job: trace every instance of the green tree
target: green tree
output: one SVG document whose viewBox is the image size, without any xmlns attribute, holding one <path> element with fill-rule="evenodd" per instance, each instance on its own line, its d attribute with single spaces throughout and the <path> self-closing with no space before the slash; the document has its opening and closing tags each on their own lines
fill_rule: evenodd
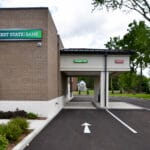
<svg viewBox="0 0 150 150">
<path fill-rule="evenodd" d="M 109 79 L 109 83 L 110 87 L 109 85 L 109 90 L 111 90 L 112 95 L 114 92 L 114 90 L 119 90 L 120 88 L 119 87 L 119 83 L 118 85 L 119 81 L 118 75 L 111 75 Z"/>
<path fill-rule="evenodd" d="M 125 49 L 133 49 L 137 52 L 132 56 L 131 61 L 132 70 L 137 69 L 139 66 L 140 70 L 140 76 L 141 81 L 139 85 L 139 88 L 141 92 L 142 90 L 143 74 L 142 72 L 143 68 L 147 67 L 150 62 L 150 28 L 144 23 L 146 22 L 140 21 L 138 24 L 135 20 L 133 23 L 129 24 L 128 33 L 124 36 L 122 42 L 124 50 Z"/>
<path fill-rule="evenodd" d="M 149 79 L 143 76 L 143 80 L 142 85 L 141 82 L 141 78 L 140 75 L 135 74 L 137 73 L 131 72 L 127 72 L 129 73 L 120 74 L 118 78 L 119 78 L 118 84 L 120 89 L 122 92 L 126 92 L 131 93 L 140 92 L 140 89 L 138 88 L 139 86 L 141 83 L 141 86 L 143 92 L 148 93 L 150 93 L 149 84 Z"/>
<path fill-rule="evenodd" d="M 86 82 L 86 85 L 88 89 L 93 89 L 94 87 L 94 78 L 91 77 L 81 76 L 79 77 L 78 78 L 78 82 L 82 80 Z"/>
<path fill-rule="evenodd" d="M 134 59 L 135 64 L 134 65 L 141 68 L 141 73 L 143 67 L 147 67 L 147 66 L 150 62 L 150 28 L 146 25 L 144 21 L 140 21 L 138 24 L 135 20 L 133 23 L 129 24 L 129 27 L 128 32 L 123 38 L 123 42 L 122 42 L 124 46 L 122 47 L 125 49 L 133 49 L 137 52 L 136 53 L 133 59 Z"/>
<path fill-rule="evenodd" d="M 136 74 L 132 72 L 127 72 L 129 73 L 126 73 L 119 75 L 119 87 L 122 94 L 122 92 L 126 92 L 130 93 L 134 91 L 135 89 L 134 90 L 134 85 L 132 85 L 133 81 L 134 77 L 135 79 Z"/>
<path fill-rule="evenodd" d="M 119 50 L 122 49 L 121 45 L 121 41 L 120 37 L 114 37 L 112 38 L 111 36 L 110 41 L 108 41 L 105 45 L 108 49 L 117 50 L 115 49 Z"/>
<path fill-rule="evenodd" d="M 133 23 L 130 23 L 128 27 L 127 32 L 123 37 L 121 40 L 119 37 L 110 38 L 110 42 L 109 40 L 105 45 L 105 46 L 110 49 L 114 49 L 129 50 L 127 49 L 133 50 L 136 52 L 131 58 L 131 67 L 134 68 L 135 72 L 138 67 L 142 68 L 141 69 L 141 73 L 142 71 L 142 69 L 148 66 L 149 63 L 150 65 L 150 28 L 146 25 L 144 21 L 140 21 L 138 24 L 136 21 L 133 21 Z"/>
<path fill-rule="evenodd" d="M 132 72 L 136 72 L 137 68 L 141 68 L 140 74 L 141 78 L 141 84 L 137 87 L 142 90 L 143 75 L 142 72 L 143 68 L 147 67 L 150 63 L 150 28 L 146 25 L 144 21 L 140 21 L 138 24 L 136 21 L 133 21 L 133 23 L 130 23 L 128 27 L 127 33 L 126 33 L 121 40 L 120 37 L 118 37 L 110 38 L 110 41 L 105 44 L 106 47 L 110 49 L 114 49 L 129 50 L 127 49 L 134 50 L 135 52 L 135 54 L 131 56 L 131 64 L 130 62 L 131 70 Z"/>
<path fill-rule="evenodd" d="M 124 8 L 128 10 L 133 10 L 137 12 L 141 15 L 147 20 L 150 22 L 150 4 L 149 0 L 93 0 L 92 3 L 94 6 L 94 10 L 97 7 L 104 8 L 104 7 L 108 10 L 112 9 L 113 10 L 120 9 Z"/>
</svg>

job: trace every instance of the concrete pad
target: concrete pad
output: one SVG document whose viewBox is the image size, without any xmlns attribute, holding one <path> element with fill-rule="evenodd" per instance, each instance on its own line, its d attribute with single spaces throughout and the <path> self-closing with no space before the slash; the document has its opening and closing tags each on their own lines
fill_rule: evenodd
<svg viewBox="0 0 150 150">
<path fill-rule="evenodd" d="M 142 107 L 132 104 L 125 102 L 109 102 L 109 104 L 108 108 L 111 109 L 144 109 Z"/>
<path fill-rule="evenodd" d="M 91 102 L 70 102 L 66 104 L 63 109 L 96 109 L 92 104 Z"/>
<path fill-rule="evenodd" d="M 0 124 L 6 124 L 9 120 L 10 119 L 0 119 Z"/>
<path fill-rule="evenodd" d="M 40 128 L 45 124 L 46 120 L 28 120 L 29 122 L 29 129 L 36 129 Z"/>
</svg>

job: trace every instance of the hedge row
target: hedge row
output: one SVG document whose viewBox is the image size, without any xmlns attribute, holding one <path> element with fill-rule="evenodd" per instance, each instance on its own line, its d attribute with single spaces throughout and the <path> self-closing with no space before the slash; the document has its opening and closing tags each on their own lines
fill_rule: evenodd
<svg viewBox="0 0 150 150">
<path fill-rule="evenodd" d="M 0 119 L 9 119 L 17 117 L 22 117 L 30 119 L 35 119 L 39 117 L 35 114 L 31 112 L 27 113 L 26 111 L 22 110 L 17 110 L 15 111 L 8 111 L 6 112 L 0 111 Z"/>
<path fill-rule="evenodd" d="M 0 150 L 6 150 L 8 145 L 8 141 L 5 136 L 1 135 L 0 136 Z"/>
<path fill-rule="evenodd" d="M 18 118 L 20 117 L 12 119 L 6 124 L 0 124 L 0 150 L 6 150 L 6 149 L 8 145 L 8 143 L 10 143 L 18 140 L 18 139 L 22 134 L 26 132 L 29 126 L 29 124 L 25 118 Z"/>
</svg>

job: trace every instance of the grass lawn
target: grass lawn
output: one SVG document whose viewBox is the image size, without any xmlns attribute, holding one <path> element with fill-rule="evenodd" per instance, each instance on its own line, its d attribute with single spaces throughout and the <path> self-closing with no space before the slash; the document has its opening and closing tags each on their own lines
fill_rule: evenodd
<svg viewBox="0 0 150 150">
<path fill-rule="evenodd" d="M 150 94 L 142 94 L 144 93 L 140 94 L 142 93 L 130 94 L 125 93 L 123 94 L 118 93 L 112 94 L 111 93 L 108 95 L 113 96 L 114 96 L 118 97 L 116 96 L 120 97 L 124 97 L 137 98 L 142 98 L 148 100 L 150 100 Z"/>
<path fill-rule="evenodd" d="M 142 93 L 130 94 L 125 93 L 121 94 L 117 92 L 118 93 L 111 94 L 111 92 L 109 94 L 110 96 L 114 96 L 118 97 L 116 96 L 120 97 L 124 97 L 137 98 L 142 98 L 148 100 L 150 100 L 150 94 L 142 94 L 144 93 L 140 94 Z M 82 95 L 88 95 L 93 96 L 94 94 L 94 90 L 89 90 L 89 94 L 87 94 L 87 91 L 83 91 L 79 94 Z M 75 96 L 79 95 L 78 91 L 73 91 L 73 95 Z"/>
<path fill-rule="evenodd" d="M 94 94 L 94 90 L 87 90 L 90 92 L 87 94 L 87 91 L 81 91 L 80 95 L 87 95 L 93 96 Z M 79 92 L 77 91 L 73 91 L 73 95 L 75 96 L 79 95 Z"/>
</svg>

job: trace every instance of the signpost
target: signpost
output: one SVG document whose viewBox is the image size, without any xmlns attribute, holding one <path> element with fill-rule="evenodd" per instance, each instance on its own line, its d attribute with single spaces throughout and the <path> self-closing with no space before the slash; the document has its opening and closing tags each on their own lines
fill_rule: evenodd
<svg viewBox="0 0 150 150">
<path fill-rule="evenodd" d="M 0 41 L 10 41 L 25 40 L 41 40 L 42 38 L 42 30 L 40 29 L 0 29 Z"/>
</svg>

